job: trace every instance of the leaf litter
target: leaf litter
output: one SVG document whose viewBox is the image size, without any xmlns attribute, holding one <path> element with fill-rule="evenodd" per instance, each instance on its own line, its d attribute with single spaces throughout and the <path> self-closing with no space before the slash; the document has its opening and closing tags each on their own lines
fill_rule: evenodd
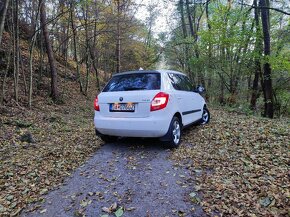
<svg viewBox="0 0 290 217">
<path fill-rule="evenodd" d="M 70 176 L 71 172 L 85 162 L 100 146 L 101 141 L 95 136 L 94 128 L 92 119 L 93 115 L 92 103 L 94 96 L 86 97 L 79 94 L 77 89 L 72 84 L 72 88 L 67 87 L 68 92 L 63 94 L 66 104 L 60 105 L 49 103 L 45 100 L 40 100 L 34 103 L 34 108 L 30 110 L 20 107 L 10 107 L 3 112 L 0 116 L 0 216 L 17 215 L 30 204 L 35 202 L 42 201 L 44 196 L 50 190 L 62 184 L 65 177 Z M 90 204 L 90 201 L 83 201 L 81 205 L 85 207 Z M 30 211 L 41 208 L 37 206 Z M 39 213 L 45 213 L 44 209 Z"/>
<path fill-rule="evenodd" d="M 271 120 L 240 115 L 219 110 L 212 110 L 212 121 L 209 125 L 191 128 L 187 131 L 181 147 L 172 153 L 172 157 L 191 171 L 191 175 L 195 180 L 194 192 L 189 192 L 192 203 L 199 203 L 208 214 L 218 212 L 225 216 L 287 216 L 289 212 L 290 185 L 289 180 L 289 121 Z M 76 99 L 68 96 L 74 101 L 66 103 L 75 106 L 49 104 L 45 102 L 39 102 L 34 110 L 19 108 L 9 108 L 9 112 L 0 115 L 0 215 L 17 215 L 31 203 L 43 200 L 43 196 L 50 190 L 60 185 L 65 177 L 69 176 L 73 170 L 83 164 L 95 151 L 101 143 L 96 137 L 93 130 L 91 103 L 94 99 L 84 98 Z M 135 157 L 127 158 L 131 170 L 138 168 Z M 136 207 L 118 209 L 111 212 L 112 214 L 121 216 L 125 210 L 134 210 Z M 90 200 L 81 202 L 84 208 L 91 203 Z M 39 209 L 41 213 L 46 211 L 37 205 L 30 210 Z M 77 90 L 71 89 L 70 94 L 78 96 Z M 102 193 L 95 192 L 96 196 L 102 197 Z M 151 169 L 150 164 L 147 169 Z"/>
<path fill-rule="evenodd" d="M 190 170 L 192 177 L 195 177 L 195 189 L 201 197 L 200 203 L 205 211 L 209 214 L 218 212 L 223 216 L 287 216 L 290 212 L 289 150 L 290 140 L 290 127 L 289 120 L 272 120 L 250 116 L 240 115 L 220 110 L 212 110 L 212 121 L 208 125 L 195 127 L 191 128 L 185 132 L 183 143 L 180 148 L 173 151 L 172 158 Z M 194 200 L 195 191 L 189 195 Z"/>
</svg>

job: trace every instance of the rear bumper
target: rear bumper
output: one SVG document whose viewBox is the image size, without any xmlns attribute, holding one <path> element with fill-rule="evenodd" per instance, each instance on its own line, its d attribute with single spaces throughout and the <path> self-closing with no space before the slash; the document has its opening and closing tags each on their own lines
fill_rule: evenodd
<svg viewBox="0 0 290 217">
<path fill-rule="evenodd" d="M 94 122 L 97 133 L 105 135 L 117 136 L 124 137 L 160 137 L 164 136 L 167 132 L 170 124 L 170 120 L 161 116 L 155 115 L 151 117 L 141 118 L 125 118 L 105 117 L 101 116 L 98 112 L 95 112 Z"/>
</svg>

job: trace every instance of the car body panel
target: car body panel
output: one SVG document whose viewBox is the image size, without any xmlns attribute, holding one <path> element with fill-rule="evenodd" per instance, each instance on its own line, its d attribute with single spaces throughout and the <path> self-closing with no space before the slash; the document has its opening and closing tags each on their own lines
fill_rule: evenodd
<svg viewBox="0 0 290 217">
<path fill-rule="evenodd" d="M 114 136 L 127 137 L 162 137 L 167 133 L 169 124 L 171 120 L 164 113 L 169 114 L 167 115 L 173 116 L 174 110 L 168 107 L 163 110 L 159 110 L 157 111 L 151 112 L 150 116 L 146 117 L 137 117 L 139 118 L 133 117 L 129 118 L 127 117 L 122 117 L 122 113 L 120 112 L 118 117 L 105 117 L 95 110 L 95 115 L 94 119 L 95 127 L 101 134 Z"/>
<path fill-rule="evenodd" d="M 196 93 L 192 92 L 182 91 L 176 91 L 178 102 L 179 105 L 183 105 L 181 106 L 180 107 L 180 111 L 182 115 L 183 118 L 182 123 L 184 126 L 188 125 L 193 122 L 197 120 L 201 117 L 202 108 L 200 104 L 201 103 L 194 103 L 199 100 L 197 99 L 199 98 Z"/>
<path fill-rule="evenodd" d="M 120 117 L 137 118 L 148 117 L 150 114 L 150 108 L 151 102 L 153 98 L 160 90 L 150 90 L 146 91 L 129 91 L 109 92 L 101 93 L 99 96 L 100 114 L 106 117 L 115 117 L 119 118 Z M 133 112 L 110 112 L 110 104 L 114 104 L 115 103 L 133 103 L 135 106 L 135 111 Z"/>
</svg>

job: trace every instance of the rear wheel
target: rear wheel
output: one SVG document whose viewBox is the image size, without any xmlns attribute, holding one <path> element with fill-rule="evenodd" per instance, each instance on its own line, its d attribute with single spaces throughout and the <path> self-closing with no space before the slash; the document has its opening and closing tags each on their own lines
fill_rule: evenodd
<svg viewBox="0 0 290 217">
<path fill-rule="evenodd" d="M 203 125 L 209 123 L 210 119 L 210 114 L 209 110 L 205 107 L 204 106 L 202 116 L 200 124 Z"/>
<path fill-rule="evenodd" d="M 172 148 L 176 148 L 180 145 L 181 139 L 182 125 L 180 119 L 177 117 L 175 115 L 171 121 L 168 133 L 168 139 L 167 144 Z"/>
</svg>

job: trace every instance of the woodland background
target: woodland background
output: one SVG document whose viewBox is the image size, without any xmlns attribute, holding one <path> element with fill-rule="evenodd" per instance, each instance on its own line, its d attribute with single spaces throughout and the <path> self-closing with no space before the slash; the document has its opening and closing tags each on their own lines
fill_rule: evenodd
<svg viewBox="0 0 290 217">
<path fill-rule="evenodd" d="M 148 69 L 156 69 L 162 63 L 166 68 L 184 71 L 189 75 L 194 85 L 201 84 L 207 89 L 207 98 L 210 103 L 223 105 L 248 113 L 256 113 L 271 118 L 283 115 L 289 116 L 290 33 L 289 0 L 243 0 L 237 1 L 225 0 L 168 0 L 176 6 L 174 12 L 168 21 L 168 32 L 153 33 L 152 28 L 159 20 L 158 1 L 147 2 L 146 9 L 149 13 L 144 22 L 135 18 L 136 11 L 143 5 L 132 0 L 61 0 L 57 1 L 43 0 L 0 0 L 0 35 L 1 105 L 15 104 L 33 107 L 33 101 L 45 91 L 50 94 L 52 101 L 62 102 L 63 90 L 60 83 L 70 79 L 78 83 L 80 92 L 85 95 L 90 91 L 90 85 L 100 89 L 113 73 L 141 68 Z M 68 66 L 74 73 L 68 73 Z M 59 67 L 61 63 L 63 74 Z"/>
<path fill-rule="evenodd" d="M 190 170 L 195 184 L 188 187 L 195 190 L 194 196 L 202 195 L 202 200 L 197 197 L 192 198 L 192 204 L 199 204 L 208 215 L 219 213 L 223 216 L 288 216 L 290 192 L 289 173 L 289 151 L 290 75 L 290 1 L 283 0 L 161 0 L 175 7 L 167 22 L 168 32 L 155 32 L 156 26 L 160 21 L 160 1 L 108 0 L 0 0 L 0 216 L 16 216 L 24 212 L 45 213 L 41 205 L 49 191 L 60 186 L 64 180 L 94 154 L 102 142 L 95 135 L 93 123 L 93 100 L 113 73 L 130 70 L 163 68 L 179 70 L 188 74 L 194 86 L 201 84 L 207 89 L 205 93 L 212 117 L 209 125 L 190 128 L 184 134 L 181 148 L 170 151 L 170 156 L 178 166 L 184 166 Z M 86 213 L 82 203 L 73 207 L 78 217 Z M 146 11 L 144 20 L 137 20 L 136 13 L 141 7 Z M 138 140 L 138 144 L 142 147 L 142 141 Z"/>
</svg>

